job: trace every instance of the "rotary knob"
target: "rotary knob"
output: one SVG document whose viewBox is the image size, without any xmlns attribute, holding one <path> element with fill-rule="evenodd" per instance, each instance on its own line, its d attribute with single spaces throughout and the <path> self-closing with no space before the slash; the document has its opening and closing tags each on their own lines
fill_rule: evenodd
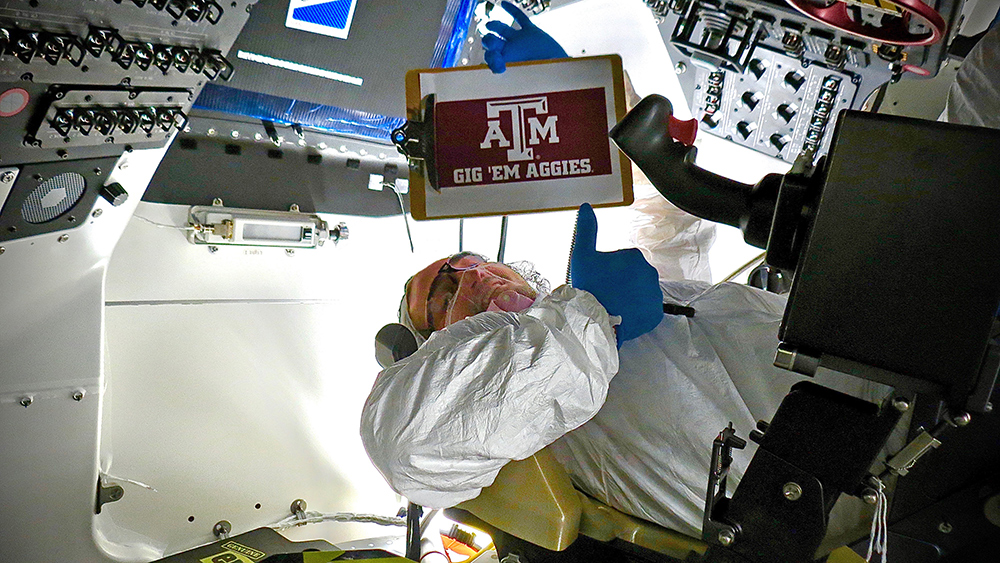
<svg viewBox="0 0 1000 563">
<path fill-rule="evenodd" d="M 119 183 L 115 182 L 102 187 L 100 191 L 100 195 L 115 207 L 122 205 L 128 198 L 128 194 L 124 188 Z"/>
</svg>

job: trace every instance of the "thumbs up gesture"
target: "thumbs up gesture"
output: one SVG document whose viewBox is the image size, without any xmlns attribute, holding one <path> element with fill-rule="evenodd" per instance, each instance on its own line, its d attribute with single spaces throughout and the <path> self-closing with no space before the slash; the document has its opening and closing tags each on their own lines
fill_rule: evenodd
<svg viewBox="0 0 1000 563">
<path fill-rule="evenodd" d="M 597 220 L 590 204 L 583 204 L 578 212 L 575 244 L 570 261 L 571 284 L 575 288 L 584 290 L 594 295 L 610 314 L 622 316 L 622 322 L 617 331 L 618 344 L 642 335 L 654 329 L 663 318 L 662 297 L 656 270 L 645 259 L 638 249 L 632 248 L 608 252 L 596 252 Z"/>
</svg>

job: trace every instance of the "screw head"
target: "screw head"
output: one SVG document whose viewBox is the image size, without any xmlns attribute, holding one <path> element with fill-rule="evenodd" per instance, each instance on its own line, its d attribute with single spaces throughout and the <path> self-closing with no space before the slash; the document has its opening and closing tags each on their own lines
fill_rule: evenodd
<svg viewBox="0 0 1000 563">
<path fill-rule="evenodd" d="M 896 397 L 892 402 L 894 407 L 901 412 L 905 412 L 909 410 L 910 406 L 909 402 L 906 398 L 902 397 Z"/>
<path fill-rule="evenodd" d="M 869 488 L 864 490 L 863 497 L 862 497 L 865 503 L 872 505 L 876 505 L 878 501 L 878 493 L 873 489 Z"/>
<path fill-rule="evenodd" d="M 7 183 L 11 183 L 16 177 L 13 171 L 5 171 L 0 177 L 0 182 Z"/>
<path fill-rule="evenodd" d="M 953 529 L 952 525 L 946 521 L 942 521 L 938 526 L 938 531 L 942 533 L 947 534 L 952 533 Z"/>
<path fill-rule="evenodd" d="M 73 392 L 71 396 L 73 400 L 78 402 L 82 401 L 86 394 L 85 390 L 80 389 Z"/>
<path fill-rule="evenodd" d="M 0 255 L 4 254 L 6 250 L 5 247 L 1 246 L 0 247 Z"/>
<path fill-rule="evenodd" d="M 64 234 L 58 237 L 57 240 L 60 243 L 64 243 L 68 241 L 69 240 L 69 236 Z"/>
<path fill-rule="evenodd" d="M 955 416 L 953 420 L 957 427 L 962 427 L 968 425 L 971 420 L 971 415 L 966 412 L 962 412 Z"/>
<path fill-rule="evenodd" d="M 285 249 L 285 252 L 287 256 L 291 257 L 295 255 L 295 251 L 296 250 L 288 248 L 290 249 Z"/>
<path fill-rule="evenodd" d="M 214 254 L 218 252 L 219 248 L 216 246 L 210 246 L 209 245 L 208 250 L 211 254 Z"/>
<path fill-rule="evenodd" d="M 212 204 L 214 206 L 223 206 L 223 200 L 220 198 L 214 198 Z"/>
<path fill-rule="evenodd" d="M 985 413 L 991 413 L 993 410 L 993 405 L 991 402 L 987 402 L 983 409 Z"/>
<path fill-rule="evenodd" d="M 99 208 L 93 211 L 91 215 L 95 218 L 99 217 L 103 214 L 103 210 Z"/>
<path fill-rule="evenodd" d="M 732 544 L 735 540 L 735 532 L 731 529 L 726 529 L 720 530 L 718 536 L 718 540 L 720 544 L 724 546 L 728 546 Z"/>
<path fill-rule="evenodd" d="M 787 500 L 792 501 L 796 501 L 802 496 L 803 492 L 801 486 L 793 482 L 789 482 L 784 485 L 782 491 L 783 495 Z"/>
<path fill-rule="evenodd" d="M 24 396 L 26 397 L 22 397 L 19 401 L 19 404 L 26 408 L 30 406 L 33 402 L 33 398 L 29 396 Z"/>
<path fill-rule="evenodd" d="M 682 61 L 678 61 L 675 65 L 674 71 L 678 75 L 684 74 L 687 70 L 687 64 Z"/>
</svg>

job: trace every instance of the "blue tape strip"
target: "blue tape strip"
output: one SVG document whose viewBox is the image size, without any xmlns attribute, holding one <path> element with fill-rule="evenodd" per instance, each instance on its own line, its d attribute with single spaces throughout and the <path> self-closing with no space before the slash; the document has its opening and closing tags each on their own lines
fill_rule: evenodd
<svg viewBox="0 0 1000 563">
<path fill-rule="evenodd" d="M 287 125 L 296 124 L 342 134 L 361 136 L 391 143 L 390 134 L 392 130 L 405 124 L 405 119 L 291 99 L 212 84 L 207 84 L 194 104 L 194 108 L 234 114 Z"/>
<path fill-rule="evenodd" d="M 387 116 L 366 112 L 308 102 L 213 84 L 207 84 L 195 103 L 193 108 L 240 115 L 256 119 L 288 125 L 295 124 L 341 134 L 364 137 L 390 143 L 391 132 L 405 123 L 405 118 Z M 431 62 L 432 67 L 448 68 L 455 66 L 461 54 L 474 13 L 476 0 L 449 0 L 442 22 L 442 26 Z"/>
<path fill-rule="evenodd" d="M 438 39 L 435 45 L 435 50 L 430 67 L 450 68 L 456 65 L 461 54 L 475 10 L 477 0 L 449 0 L 445 13 L 442 18 L 442 24 Z"/>
</svg>

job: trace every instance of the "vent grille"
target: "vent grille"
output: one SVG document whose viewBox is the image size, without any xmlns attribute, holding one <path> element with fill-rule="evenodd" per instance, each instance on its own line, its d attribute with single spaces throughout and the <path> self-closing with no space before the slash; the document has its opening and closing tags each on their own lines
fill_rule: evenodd
<svg viewBox="0 0 1000 563">
<path fill-rule="evenodd" d="M 83 176 L 77 173 L 70 172 L 58 175 L 42 183 L 30 193 L 23 203 L 21 211 L 25 221 L 34 224 L 44 223 L 53 220 L 74 206 L 82 196 L 86 188 L 86 182 Z"/>
</svg>

